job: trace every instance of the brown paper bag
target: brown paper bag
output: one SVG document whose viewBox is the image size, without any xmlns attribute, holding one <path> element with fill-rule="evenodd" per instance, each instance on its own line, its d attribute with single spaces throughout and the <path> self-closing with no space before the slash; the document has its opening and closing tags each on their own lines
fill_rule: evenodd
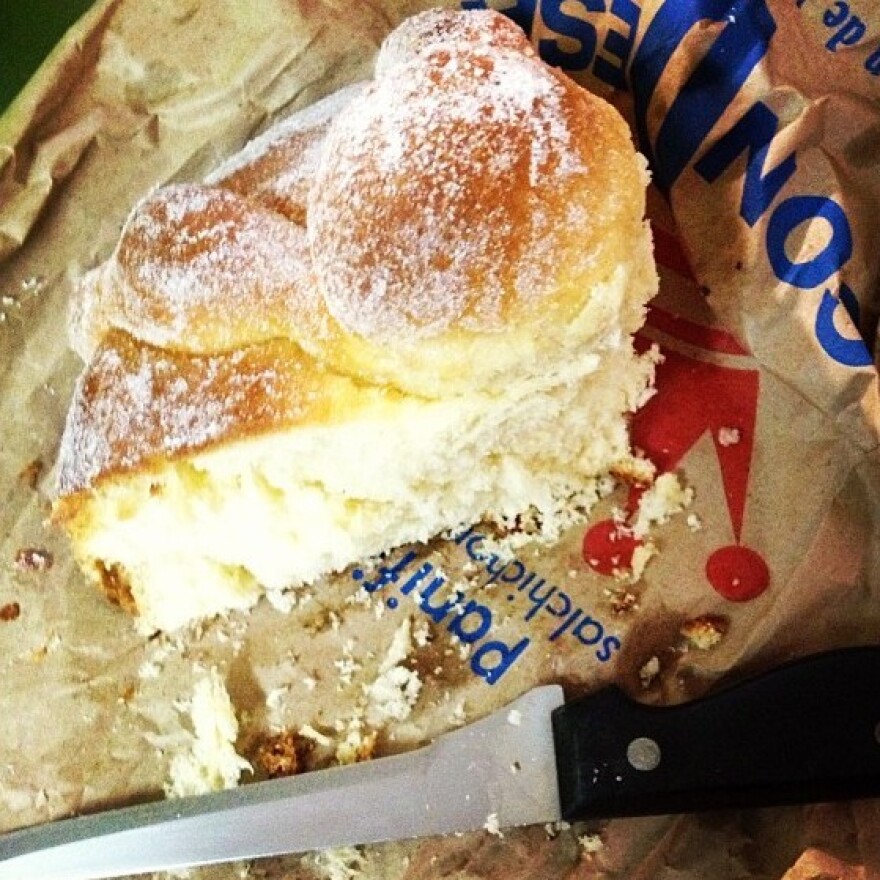
<svg viewBox="0 0 880 880">
<path fill-rule="evenodd" d="M 369 73 L 382 35 L 423 4 L 309 4 L 113 0 L 95 5 L 0 123 L 0 308 L 0 484 L 5 502 L 0 510 L 0 657 L 4 665 L 0 704 L 8 721 L 0 729 L 0 828 L 7 829 L 160 795 L 172 760 L 192 739 L 184 706 L 207 669 L 220 671 L 240 720 L 239 750 L 259 768 L 260 749 L 279 732 L 315 728 L 336 745 L 353 731 L 374 739 L 374 755 L 403 750 L 500 705 L 535 682 L 560 681 L 571 696 L 613 679 L 646 702 L 672 702 L 700 694 L 717 682 L 820 648 L 875 641 L 880 610 L 880 454 L 875 347 L 878 277 L 878 49 L 878 20 L 869 5 L 768 2 L 649 2 L 519 3 L 506 11 L 528 30 L 544 56 L 614 101 L 630 121 L 655 175 L 650 205 L 662 282 L 639 343 L 661 347 L 656 394 L 633 419 L 633 441 L 663 472 L 675 472 L 696 494 L 691 508 L 649 532 L 658 552 L 637 582 L 613 575 L 634 548 L 608 542 L 616 520 L 636 516 L 639 487 L 622 486 L 550 545 L 528 542 L 503 555 L 484 526 L 427 547 L 399 549 L 388 564 L 403 563 L 398 581 L 367 599 L 350 573 L 326 580 L 285 612 L 268 605 L 175 635 L 145 640 L 74 571 L 63 536 L 45 524 L 57 447 L 78 362 L 65 346 L 65 306 L 72 278 L 107 255 L 133 202 L 152 186 L 173 179 L 196 179 L 271 120 Z M 880 818 L 870 803 L 602 822 L 382 846 L 258 863 L 251 876 L 528 877 L 776 877 L 833 862 L 868 873 L 880 867 Z M 424 636 L 408 657 L 423 685 L 412 716 L 371 731 L 353 710 L 404 619 Z M 491 615 L 491 631 L 471 646 L 456 636 L 455 614 L 430 616 L 420 604 L 388 604 L 405 577 L 428 560 L 449 591 L 461 587 Z M 203 877 L 243 877 L 241 865 L 192 872 Z"/>
</svg>

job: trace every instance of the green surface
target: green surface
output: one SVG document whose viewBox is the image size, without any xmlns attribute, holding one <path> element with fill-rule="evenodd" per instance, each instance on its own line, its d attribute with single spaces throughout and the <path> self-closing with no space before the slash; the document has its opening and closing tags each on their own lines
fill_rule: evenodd
<svg viewBox="0 0 880 880">
<path fill-rule="evenodd" d="M 92 5 L 92 0 L 0 0 L 0 112 L 6 108 L 68 28 Z"/>
</svg>

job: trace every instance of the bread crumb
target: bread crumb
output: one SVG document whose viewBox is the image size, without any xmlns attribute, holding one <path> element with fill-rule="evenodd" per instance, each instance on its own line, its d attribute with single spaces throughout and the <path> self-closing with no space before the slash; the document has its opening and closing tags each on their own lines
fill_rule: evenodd
<svg viewBox="0 0 880 880">
<path fill-rule="evenodd" d="M 488 815 L 484 826 L 485 830 L 489 833 L 500 838 L 505 837 L 500 828 L 498 814 L 494 812 Z"/>
<path fill-rule="evenodd" d="M 701 650 L 709 650 L 719 643 L 729 629 L 729 620 L 723 616 L 715 615 L 703 615 L 687 621 L 680 628 L 681 635 L 687 640 L 688 646 Z"/>
<path fill-rule="evenodd" d="M 395 633 L 388 651 L 379 668 L 379 675 L 371 684 L 365 685 L 363 689 L 366 700 L 365 714 L 367 723 L 375 727 L 380 727 L 392 720 L 402 721 L 409 716 L 418 698 L 422 685 L 417 672 L 403 665 L 412 649 L 411 625 L 409 617 L 405 619 Z"/>
<path fill-rule="evenodd" d="M 621 577 L 626 579 L 633 583 L 637 583 L 641 578 L 649 561 L 657 552 L 657 546 L 651 541 L 644 541 L 646 542 L 637 546 L 633 551 L 630 572 L 621 572 Z"/>
<path fill-rule="evenodd" d="M 551 823 L 545 823 L 544 828 L 547 838 L 554 839 L 562 832 L 569 830 L 571 827 L 570 823 L 564 820 L 558 820 Z"/>
<path fill-rule="evenodd" d="M 25 466 L 18 474 L 18 479 L 31 490 L 36 490 L 41 476 L 44 469 L 44 465 L 41 459 L 36 458 Z"/>
<path fill-rule="evenodd" d="M 238 724 L 229 695 L 217 669 L 212 667 L 206 676 L 196 683 L 191 699 L 185 708 L 190 716 L 193 728 L 188 751 L 175 755 L 170 764 L 170 777 L 165 789 L 167 797 L 182 797 L 201 794 L 237 786 L 242 771 L 252 771 L 251 764 L 235 751 L 234 744 L 238 734 Z"/>
<path fill-rule="evenodd" d="M 289 694 L 289 687 L 285 686 L 272 689 L 267 695 L 265 702 L 268 709 L 277 710 L 283 706 L 285 697 Z"/>
<path fill-rule="evenodd" d="M 606 589 L 605 594 L 609 599 L 612 611 L 617 615 L 622 615 L 639 608 L 638 597 L 628 590 L 619 591 Z"/>
<path fill-rule="evenodd" d="M 519 710 L 513 709 L 508 712 L 507 718 L 507 722 L 511 725 L 516 726 L 520 726 L 522 721 L 522 714 Z"/>
<path fill-rule="evenodd" d="M 578 841 L 584 854 L 588 855 L 592 855 L 602 850 L 604 846 L 604 842 L 598 834 L 585 834 L 578 837 Z"/>
<path fill-rule="evenodd" d="M 22 548 L 16 554 L 14 562 L 16 568 L 23 571 L 45 572 L 51 569 L 54 563 L 54 558 L 51 552 L 47 550 L 39 548 Z"/>
<path fill-rule="evenodd" d="M 655 655 L 650 658 L 639 670 L 638 675 L 643 688 L 648 689 L 656 678 L 660 671 L 660 665 L 659 658 Z"/>
<path fill-rule="evenodd" d="M 415 671 L 403 666 L 394 666 L 384 672 L 372 683 L 363 688 L 368 701 L 366 709 L 366 721 L 373 726 L 380 727 L 392 720 L 400 721 L 406 719 L 411 713 L 413 707 L 417 701 L 422 685 L 418 675 Z"/>
<path fill-rule="evenodd" d="M 634 457 L 617 463 L 611 469 L 612 475 L 622 481 L 631 484 L 649 485 L 654 481 L 655 469 L 653 463 L 646 459 Z"/>
<path fill-rule="evenodd" d="M 302 771 L 304 758 L 311 747 L 310 743 L 301 736 L 293 731 L 288 730 L 277 734 L 269 736 L 261 742 L 257 748 L 255 758 L 257 763 L 267 774 L 271 778 L 278 778 L 292 776 Z"/>
<path fill-rule="evenodd" d="M 703 525 L 702 521 L 698 515 L 694 513 L 690 513 L 686 519 L 686 523 L 689 529 L 693 532 L 701 530 Z"/>
<path fill-rule="evenodd" d="M 360 872 L 363 860 L 363 854 L 355 847 L 344 846 L 322 850 L 311 857 L 313 865 L 321 880 L 353 880 Z"/>
<path fill-rule="evenodd" d="M 483 552 L 497 556 L 499 562 L 508 561 L 515 558 L 518 551 L 530 543 L 545 546 L 555 543 L 561 535 L 574 526 L 584 522 L 592 509 L 607 489 L 607 483 L 594 478 L 573 493 L 552 498 L 546 506 L 541 509 L 533 506 L 527 510 L 513 516 L 491 513 L 487 515 L 486 522 L 494 527 L 497 533 L 494 537 L 483 539 Z M 534 555 L 540 555 L 540 550 L 536 549 Z"/>
<path fill-rule="evenodd" d="M 333 665 L 338 671 L 338 689 L 341 689 L 352 684 L 353 675 L 362 669 L 362 664 L 355 660 L 351 653 L 350 645 L 347 643 L 343 650 L 343 656 L 339 659 L 333 661 Z"/>
<path fill-rule="evenodd" d="M 734 427 L 721 427 L 718 431 L 717 438 L 719 445 L 723 447 L 727 447 L 735 445 L 739 443 L 741 439 L 741 433 L 739 429 Z"/>
<path fill-rule="evenodd" d="M 430 627 L 427 620 L 421 620 L 412 631 L 412 637 L 417 647 L 425 647 L 431 642 L 431 636 Z"/>
<path fill-rule="evenodd" d="M 362 762 L 371 758 L 375 747 L 377 736 L 376 730 L 365 734 L 362 729 L 362 721 L 359 716 L 355 715 L 350 720 L 345 738 L 338 744 L 335 753 L 336 762 L 341 765 L 345 765 Z"/>
<path fill-rule="evenodd" d="M 21 605 L 17 602 L 9 602 L 0 607 L 0 622 L 10 622 L 15 620 L 20 616 L 21 610 Z"/>
<path fill-rule="evenodd" d="M 670 472 L 659 475 L 651 487 L 644 492 L 639 501 L 638 513 L 632 528 L 634 536 L 641 538 L 647 534 L 653 524 L 664 524 L 675 514 L 680 512 L 692 502 L 694 493 L 691 487 L 683 487 L 675 473 Z"/>
</svg>

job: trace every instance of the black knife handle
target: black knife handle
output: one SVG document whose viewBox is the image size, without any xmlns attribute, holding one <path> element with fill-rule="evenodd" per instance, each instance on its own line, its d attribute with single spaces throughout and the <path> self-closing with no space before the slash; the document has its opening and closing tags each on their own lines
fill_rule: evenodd
<svg viewBox="0 0 880 880">
<path fill-rule="evenodd" d="M 696 701 L 671 707 L 642 706 L 614 686 L 556 709 L 552 717 L 563 819 L 690 812 L 698 810 L 778 805 L 880 796 L 880 646 L 836 650 L 799 660 Z"/>
</svg>

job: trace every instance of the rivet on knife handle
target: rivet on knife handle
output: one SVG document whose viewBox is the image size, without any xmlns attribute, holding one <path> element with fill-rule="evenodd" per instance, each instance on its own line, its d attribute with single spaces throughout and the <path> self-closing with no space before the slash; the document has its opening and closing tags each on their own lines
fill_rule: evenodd
<svg viewBox="0 0 880 880">
<path fill-rule="evenodd" d="M 673 707 L 650 707 L 632 701 L 614 686 L 556 709 L 552 715 L 562 815 L 569 820 L 591 816 L 637 815 L 847 799 L 880 795 L 880 646 L 832 651 L 794 662 L 700 700 Z"/>
</svg>

